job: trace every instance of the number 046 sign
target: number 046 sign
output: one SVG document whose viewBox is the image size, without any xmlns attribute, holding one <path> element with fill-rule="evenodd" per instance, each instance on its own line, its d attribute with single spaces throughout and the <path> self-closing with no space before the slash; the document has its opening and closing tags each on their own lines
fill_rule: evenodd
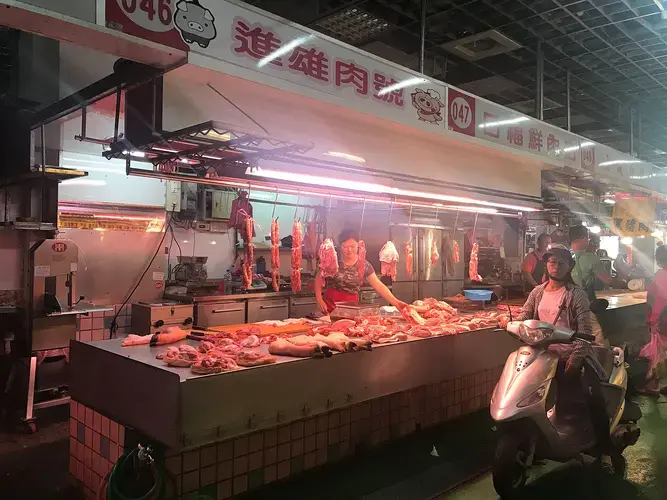
<svg viewBox="0 0 667 500">
<path fill-rule="evenodd" d="M 474 97 L 462 93 L 450 88 L 448 91 L 448 128 L 453 131 L 474 137 L 475 135 L 475 101 Z"/>
<path fill-rule="evenodd" d="M 179 0 L 106 0 L 106 23 L 107 27 L 119 30 L 128 34 L 183 50 L 187 50 L 187 46 L 174 26 L 174 13 L 176 9 L 175 5 Z"/>
</svg>

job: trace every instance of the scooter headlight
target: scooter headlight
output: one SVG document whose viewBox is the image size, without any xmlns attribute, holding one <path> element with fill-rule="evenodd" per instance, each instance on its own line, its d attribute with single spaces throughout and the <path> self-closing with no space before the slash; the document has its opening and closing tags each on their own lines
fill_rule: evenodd
<svg viewBox="0 0 667 500">
<path fill-rule="evenodd" d="M 533 328 L 529 327 L 522 323 L 519 328 L 519 336 L 522 341 L 530 345 L 538 344 L 550 338 L 554 330 L 550 328 Z"/>
<path fill-rule="evenodd" d="M 521 400 L 517 405 L 518 408 L 522 408 L 530 406 L 535 404 L 543 400 L 545 396 L 546 392 L 546 384 L 541 386 L 536 390 L 526 397 Z"/>
</svg>

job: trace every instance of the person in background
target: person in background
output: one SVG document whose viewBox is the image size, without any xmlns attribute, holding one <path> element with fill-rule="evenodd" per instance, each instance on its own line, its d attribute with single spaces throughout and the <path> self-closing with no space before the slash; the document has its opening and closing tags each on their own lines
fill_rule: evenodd
<svg viewBox="0 0 667 500">
<path fill-rule="evenodd" d="M 571 227 L 569 234 L 571 248 L 573 252 L 575 260 L 575 265 L 572 271 L 573 282 L 584 290 L 590 303 L 596 299 L 595 286 L 598 279 L 606 286 L 611 286 L 614 282 L 613 278 L 606 270 L 597 254 L 589 251 L 589 234 L 586 227 L 580 225 Z M 598 319 L 595 314 L 591 314 L 592 329 L 597 343 L 603 345 L 608 345 L 606 341 Z"/>
<path fill-rule="evenodd" d="M 542 258 L 551 243 L 551 236 L 543 232 L 537 239 L 536 249 L 526 255 L 522 265 L 522 270 L 526 285 L 530 291 L 531 290 L 545 281 L 545 272 L 546 268 Z"/>
<path fill-rule="evenodd" d="M 647 314 L 647 322 L 651 339 L 649 343 L 640 351 L 639 357 L 649 360 L 649 368 L 647 376 L 648 382 L 641 392 L 657 395 L 660 393 L 660 379 L 667 374 L 667 247 L 661 246 L 656 249 L 655 259 L 657 264 L 660 268 L 657 272 L 653 282 L 648 286 L 647 303 L 648 307 Z"/>
</svg>

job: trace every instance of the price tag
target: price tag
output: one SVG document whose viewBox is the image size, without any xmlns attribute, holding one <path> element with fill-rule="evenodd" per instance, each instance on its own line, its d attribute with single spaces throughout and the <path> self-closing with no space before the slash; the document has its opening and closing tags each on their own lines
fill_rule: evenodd
<svg viewBox="0 0 667 500">
<path fill-rule="evenodd" d="M 173 27 L 173 17 L 175 0 L 115 0 L 121 11 L 133 22 L 138 26 L 152 32 L 165 32 L 170 31 Z"/>
</svg>

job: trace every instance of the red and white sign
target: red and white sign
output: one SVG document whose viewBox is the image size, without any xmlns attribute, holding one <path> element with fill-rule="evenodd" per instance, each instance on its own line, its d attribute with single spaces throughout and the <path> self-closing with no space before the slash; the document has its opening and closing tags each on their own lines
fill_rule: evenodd
<svg viewBox="0 0 667 500">
<path fill-rule="evenodd" d="M 583 147 L 581 150 L 581 165 L 584 170 L 593 171 L 596 169 L 595 156 L 595 147 L 591 146 L 589 147 Z"/>
<path fill-rule="evenodd" d="M 67 247 L 66 243 L 62 242 L 57 242 L 52 245 L 52 250 L 57 253 L 62 253 L 66 251 Z"/>
<path fill-rule="evenodd" d="M 450 88 L 448 91 L 448 126 L 449 130 L 473 137 L 475 136 L 475 98 Z"/>
<path fill-rule="evenodd" d="M 127 34 L 182 50 L 188 50 L 188 46 L 183 40 L 179 32 L 174 25 L 174 13 L 176 9 L 175 4 L 182 0 L 106 0 L 105 14 L 107 27 L 121 31 Z"/>
</svg>

